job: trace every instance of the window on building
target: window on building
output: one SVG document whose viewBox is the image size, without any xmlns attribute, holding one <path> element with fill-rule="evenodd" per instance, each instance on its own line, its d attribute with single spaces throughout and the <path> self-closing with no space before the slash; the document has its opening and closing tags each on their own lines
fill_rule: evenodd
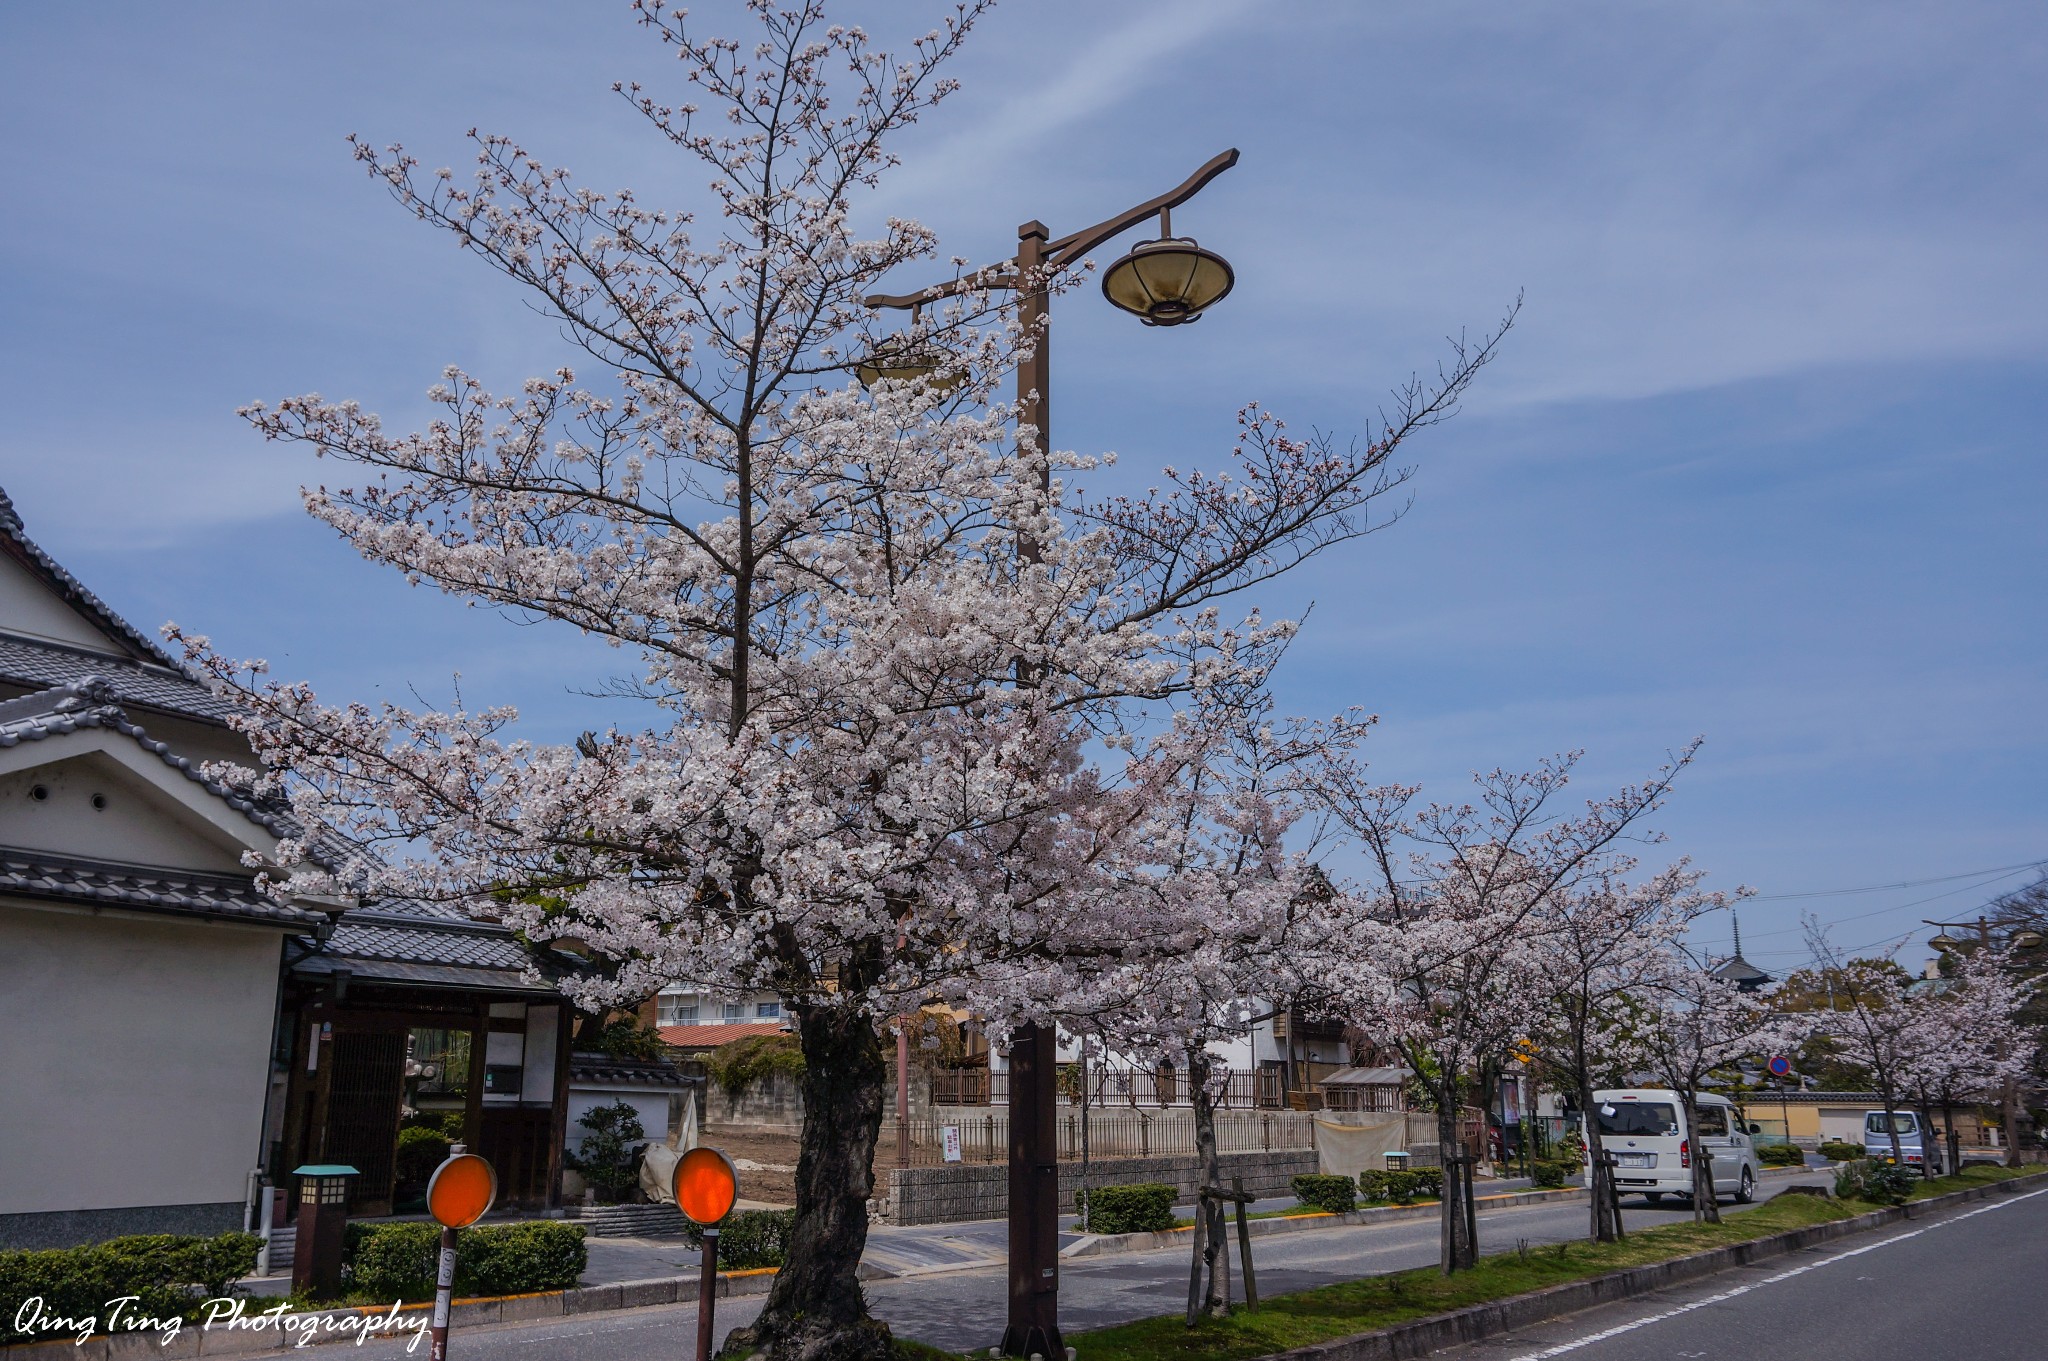
<svg viewBox="0 0 2048 1361">
<path fill-rule="evenodd" d="M 657 1025 L 661 1027 L 699 1025 L 699 1000 L 694 994 L 663 992 L 657 998 Z"/>
<path fill-rule="evenodd" d="M 721 1013 L 724 1023 L 736 1023 L 743 1022 L 745 1018 L 744 1004 L 736 1001 L 728 1001 L 723 1004 Z"/>
<path fill-rule="evenodd" d="M 756 1004 L 755 1011 L 756 1018 L 760 1020 L 778 1020 L 782 1017 L 780 1001 L 764 1001 Z"/>
</svg>

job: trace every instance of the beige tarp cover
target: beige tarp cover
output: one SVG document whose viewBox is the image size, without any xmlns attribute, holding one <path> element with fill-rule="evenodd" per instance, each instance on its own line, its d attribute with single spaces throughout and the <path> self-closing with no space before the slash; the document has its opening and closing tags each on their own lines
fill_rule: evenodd
<svg viewBox="0 0 2048 1361">
<path fill-rule="evenodd" d="M 1317 1118 L 1314 1122 L 1319 1169 L 1323 1174 L 1356 1177 L 1361 1171 L 1386 1169 L 1386 1152 L 1406 1150 L 1408 1121 L 1406 1112 L 1364 1115 L 1343 1123 Z"/>
<path fill-rule="evenodd" d="M 683 1153 L 696 1146 L 698 1139 L 695 1096 L 685 1093 L 682 1120 L 677 1122 L 666 1144 L 650 1144 L 646 1147 L 639 1175 L 640 1188 L 651 1202 L 672 1203 L 674 1170 Z"/>
</svg>

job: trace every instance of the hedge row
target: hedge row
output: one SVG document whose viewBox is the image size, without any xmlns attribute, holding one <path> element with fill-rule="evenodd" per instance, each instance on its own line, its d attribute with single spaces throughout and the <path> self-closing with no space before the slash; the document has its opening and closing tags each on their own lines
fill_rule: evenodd
<svg viewBox="0 0 2048 1361">
<path fill-rule="evenodd" d="M 1294 1176 L 1291 1181 L 1292 1190 L 1301 1204 L 1317 1210 L 1335 1214 L 1348 1213 L 1355 1208 L 1358 1186 L 1347 1176 L 1306 1174 Z"/>
<path fill-rule="evenodd" d="M 1760 1145 L 1756 1150 L 1759 1162 L 1767 1166 L 1803 1166 L 1805 1161 L 1804 1151 L 1795 1145 L 1787 1144 Z"/>
<path fill-rule="evenodd" d="M 588 1262 L 584 1226 L 544 1221 L 475 1227 L 458 1232 L 455 1295 L 469 1297 L 503 1295 L 575 1288 Z M 344 1248 L 343 1287 L 346 1293 L 371 1297 L 378 1301 L 418 1302 L 433 1298 L 440 1229 L 433 1223 L 407 1222 L 382 1224 L 349 1223 Z"/>
<path fill-rule="evenodd" d="M 738 1270 L 781 1266 L 785 1263 L 797 1213 L 792 1210 L 731 1211 L 719 1224 L 719 1245 L 718 1262 L 721 1269 Z M 702 1229 L 693 1222 L 686 1224 L 685 1237 L 692 1245 L 702 1247 Z"/>
<path fill-rule="evenodd" d="M 1844 1162 L 1862 1158 L 1867 1154 L 1864 1144 L 1833 1140 L 1821 1143 L 1818 1150 L 1822 1156 L 1834 1162 Z"/>
<path fill-rule="evenodd" d="M 1077 1210 L 1082 1215 L 1085 1231 L 1106 1234 L 1161 1231 L 1174 1227 L 1173 1208 L 1179 1193 L 1176 1187 L 1162 1183 L 1143 1183 L 1131 1185 L 1098 1187 L 1077 1192 Z"/>
<path fill-rule="evenodd" d="M 53 1333 L 16 1330 L 18 1322 L 27 1323 L 34 1311 L 21 1308 L 30 1298 L 41 1298 L 44 1316 L 97 1321 L 96 1331 L 108 1331 L 103 1316 L 109 1301 L 135 1296 L 123 1309 L 127 1317 L 193 1318 L 204 1300 L 227 1295 L 236 1282 L 253 1271 L 261 1241 L 254 1234 L 228 1233 L 212 1237 L 177 1235 L 131 1235 L 77 1248 L 0 1252 L 0 1342 L 49 1341 Z"/>
</svg>

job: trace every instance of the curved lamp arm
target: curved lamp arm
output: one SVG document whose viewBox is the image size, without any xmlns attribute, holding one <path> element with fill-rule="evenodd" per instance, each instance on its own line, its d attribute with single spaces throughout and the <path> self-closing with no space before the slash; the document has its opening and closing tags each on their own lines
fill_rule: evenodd
<svg viewBox="0 0 2048 1361">
<path fill-rule="evenodd" d="M 1235 165 L 1240 153 L 1234 147 L 1215 156 L 1174 189 L 1094 225 L 1047 243 L 1042 264 L 1047 273 L 1056 272 L 1101 244 L 1153 216 L 1187 202 L 1219 174 Z M 1012 261 L 916 292 L 902 295 L 872 294 L 862 299 L 866 307 L 909 309 L 968 292 L 998 288 L 1015 288 L 1018 282 Z"/>
</svg>

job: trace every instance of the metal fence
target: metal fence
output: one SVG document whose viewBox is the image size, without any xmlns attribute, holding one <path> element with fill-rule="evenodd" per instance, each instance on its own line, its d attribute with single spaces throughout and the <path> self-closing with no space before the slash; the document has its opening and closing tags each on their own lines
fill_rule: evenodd
<svg viewBox="0 0 2048 1361">
<path fill-rule="evenodd" d="M 1194 1113 L 1187 1108 L 1152 1111 L 1113 1108 L 1088 1112 L 1085 1135 L 1090 1160 L 1193 1155 L 1196 1151 Z M 910 1123 L 909 1166 L 931 1166 L 945 1162 L 946 1129 L 957 1129 L 961 1162 L 993 1164 L 1008 1158 L 1008 1109 L 987 1109 L 913 1118 Z M 1308 1150 L 1314 1147 L 1312 1117 L 1297 1112 L 1221 1110 L 1214 1116 L 1219 1153 Z M 1057 1128 L 1060 1160 L 1080 1160 L 1084 1136 L 1082 1112 L 1076 1107 L 1059 1113 Z M 877 1143 L 877 1166 L 900 1165 L 895 1121 L 886 1120 Z"/>
<path fill-rule="evenodd" d="M 1190 1088 L 1184 1076 L 1174 1071 L 1093 1066 L 1088 1075 L 1090 1107 L 1165 1108 L 1191 1106 Z M 973 1069 L 940 1069 L 931 1074 L 931 1101 L 938 1106 L 1008 1106 L 1008 1072 Z M 1278 1110 L 1285 1105 L 1280 1074 L 1270 1069 L 1232 1070 L 1223 1077 L 1217 1098 L 1219 1109 Z M 1078 1072 L 1070 1066 L 1061 1072 L 1062 1091 L 1077 1104 L 1080 1096 Z"/>
</svg>

